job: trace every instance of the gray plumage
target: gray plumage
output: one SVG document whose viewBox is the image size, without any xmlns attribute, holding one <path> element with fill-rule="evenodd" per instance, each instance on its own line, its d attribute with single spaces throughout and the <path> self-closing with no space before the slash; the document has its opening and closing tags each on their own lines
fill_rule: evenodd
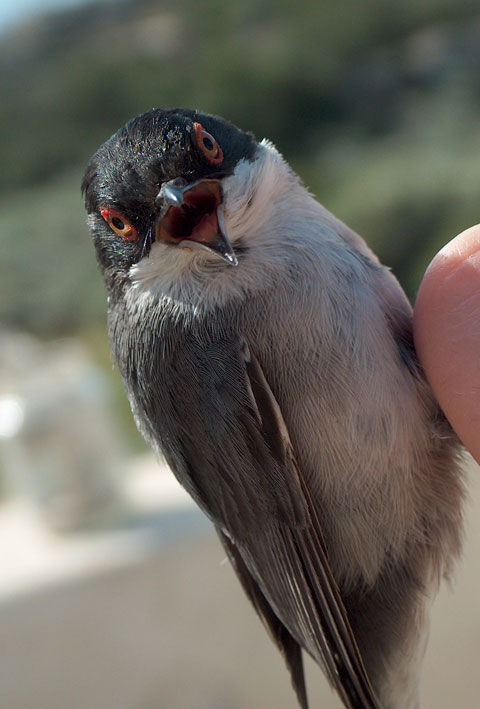
<svg viewBox="0 0 480 709">
<path fill-rule="evenodd" d="M 425 382 L 414 353 L 411 336 L 411 308 L 396 279 L 369 250 L 364 241 L 316 202 L 272 145 L 246 134 L 219 118 L 180 109 L 151 111 L 131 122 L 96 152 L 83 180 L 89 221 L 109 294 L 109 334 L 114 358 L 120 370 L 139 430 L 155 449 L 164 456 L 177 478 L 214 523 L 242 585 L 288 663 L 300 705 L 307 708 L 301 656 L 302 647 L 320 664 L 347 707 L 418 708 L 419 678 L 428 629 L 428 609 L 442 576 L 449 574 L 460 549 L 463 487 L 457 460 L 459 444 Z M 239 265 L 233 267 L 221 250 L 224 242 L 231 245 Z"/>
</svg>

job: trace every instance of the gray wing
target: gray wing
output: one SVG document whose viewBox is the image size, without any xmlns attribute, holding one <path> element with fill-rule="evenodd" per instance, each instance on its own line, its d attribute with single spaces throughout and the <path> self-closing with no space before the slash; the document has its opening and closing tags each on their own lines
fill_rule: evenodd
<svg viewBox="0 0 480 709">
<path fill-rule="evenodd" d="M 328 678 L 347 707 L 362 708 L 378 706 L 368 678 L 337 586 L 327 560 L 318 516 L 296 462 L 287 429 L 279 407 L 257 360 L 250 354 L 250 361 L 246 360 L 246 371 L 251 389 L 262 423 L 262 432 L 270 450 L 279 457 L 285 469 L 285 473 L 299 482 L 298 494 L 304 499 L 308 513 L 308 524 L 282 527 L 275 525 L 266 544 L 251 544 L 246 549 L 239 546 L 239 553 L 260 577 L 260 582 L 289 631 L 323 666 Z M 287 658 L 299 699 L 302 693 L 302 685 L 296 673 L 295 656 L 292 652 Z M 277 636 L 277 641 L 282 638 L 283 629 Z"/>
<path fill-rule="evenodd" d="M 175 419 L 185 421 L 180 430 L 168 434 L 173 446 L 165 446 L 166 457 L 176 475 L 214 522 L 245 591 L 285 657 L 302 709 L 307 707 L 300 647 L 306 649 L 323 668 L 330 682 L 348 709 L 376 709 L 378 704 L 363 664 L 342 599 L 329 566 L 322 537 L 321 524 L 296 461 L 286 426 L 279 407 L 259 364 L 243 340 L 205 344 L 199 352 L 190 350 L 184 362 L 176 360 L 179 373 L 175 402 Z M 185 376 L 186 366 L 192 371 L 192 361 L 196 361 L 194 378 Z"/>
<path fill-rule="evenodd" d="M 301 709 L 308 709 L 308 703 L 305 684 L 301 647 L 285 626 L 274 613 L 260 587 L 251 574 L 236 546 L 222 530 L 217 528 L 217 532 L 244 590 L 281 653 L 290 671 L 292 683 L 296 693 Z"/>
</svg>

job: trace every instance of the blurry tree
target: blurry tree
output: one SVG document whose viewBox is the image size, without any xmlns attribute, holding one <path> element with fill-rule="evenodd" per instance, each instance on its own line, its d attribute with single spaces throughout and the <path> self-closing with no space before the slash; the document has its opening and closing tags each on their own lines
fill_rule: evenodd
<svg viewBox="0 0 480 709">
<path fill-rule="evenodd" d="M 2 37 L 0 48 L 0 164 L 0 235 L 2 254 L 0 265 L 0 318 L 5 322 L 44 334 L 75 332 L 97 321 L 103 326 L 105 301 L 84 221 L 78 188 L 85 164 L 96 147 L 133 115 L 159 105 L 184 105 L 223 115 L 259 136 L 272 139 L 322 202 L 367 239 L 413 295 L 427 262 L 444 241 L 477 219 L 477 185 L 480 178 L 476 147 L 480 140 L 480 127 L 476 119 L 480 101 L 480 12 L 477 3 L 448 0 L 405 0 L 401 3 L 324 0 L 261 0 L 205 0 L 200 4 L 191 0 L 124 0 L 88 3 L 73 10 L 51 13 L 22 24 Z"/>
</svg>

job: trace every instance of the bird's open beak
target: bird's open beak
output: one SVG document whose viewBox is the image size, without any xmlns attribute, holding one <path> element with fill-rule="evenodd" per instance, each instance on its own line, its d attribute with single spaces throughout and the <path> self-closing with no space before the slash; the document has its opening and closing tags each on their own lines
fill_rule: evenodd
<svg viewBox="0 0 480 709">
<path fill-rule="evenodd" d="M 198 248 L 206 250 L 219 256 L 231 265 L 238 265 L 237 258 L 225 232 L 223 213 L 223 198 L 221 186 L 219 180 L 209 179 L 200 180 L 186 185 L 180 177 L 163 184 L 156 200 L 161 209 L 160 213 L 155 222 L 155 236 L 156 240 L 188 248 Z"/>
</svg>

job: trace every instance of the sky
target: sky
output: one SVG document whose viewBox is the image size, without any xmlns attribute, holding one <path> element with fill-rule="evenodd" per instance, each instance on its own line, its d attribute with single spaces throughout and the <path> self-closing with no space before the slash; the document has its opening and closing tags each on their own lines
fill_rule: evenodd
<svg viewBox="0 0 480 709">
<path fill-rule="evenodd" d="M 81 4 L 84 0 L 1 0 L 0 5 L 0 31 L 7 29 L 17 22 L 36 14 L 53 9 L 60 9 L 64 7 L 70 7 Z"/>
</svg>

